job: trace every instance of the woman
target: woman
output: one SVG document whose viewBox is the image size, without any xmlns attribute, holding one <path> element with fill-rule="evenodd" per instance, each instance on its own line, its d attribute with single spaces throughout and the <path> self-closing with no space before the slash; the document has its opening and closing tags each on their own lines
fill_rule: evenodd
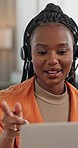
<svg viewBox="0 0 78 148">
<path fill-rule="evenodd" d="M 76 59 L 76 46 L 77 42 L 78 30 L 77 26 L 73 20 L 63 13 L 60 7 L 51 3 L 46 6 L 46 8 L 42 11 L 34 18 L 30 22 L 27 27 L 25 31 L 24 38 L 24 44 L 22 49 L 25 54 L 21 56 L 25 61 L 24 68 L 24 72 L 29 79 L 34 73 L 34 76 L 28 80 L 27 80 L 20 84 L 18 84 L 0 92 L 1 111 L 0 112 L 1 117 L 0 124 L 1 129 L 0 146 L 1 148 L 5 147 L 12 148 L 12 147 L 17 148 L 19 147 L 19 138 L 21 127 L 24 124 L 32 123 L 47 122 L 57 122 L 78 121 L 78 100 L 77 102 L 78 95 L 78 91 L 71 84 L 66 81 L 66 79 L 71 69 L 73 62 L 73 54 Z M 22 82 L 25 78 L 25 75 L 23 75 Z M 32 66 L 33 66 L 34 72 L 33 74 Z"/>
</svg>

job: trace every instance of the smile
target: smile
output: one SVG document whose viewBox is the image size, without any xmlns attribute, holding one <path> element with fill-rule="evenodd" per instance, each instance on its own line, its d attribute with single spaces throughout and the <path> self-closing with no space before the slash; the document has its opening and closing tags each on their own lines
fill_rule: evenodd
<svg viewBox="0 0 78 148">
<path fill-rule="evenodd" d="M 57 74 L 59 72 L 57 71 L 46 71 L 47 73 L 52 74 Z"/>
<path fill-rule="evenodd" d="M 44 72 L 46 73 L 48 77 L 53 78 L 55 78 L 61 74 L 61 70 L 45 70 Z"/>
</svg>

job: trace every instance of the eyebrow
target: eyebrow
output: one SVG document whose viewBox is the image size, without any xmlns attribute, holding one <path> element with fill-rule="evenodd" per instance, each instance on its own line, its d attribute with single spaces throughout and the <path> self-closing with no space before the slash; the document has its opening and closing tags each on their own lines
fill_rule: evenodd
<svg viewBox="0 0 78 148">
<path fill-rule="evenodd" d="M 38 43 L 38 45 L 37 43 L 35 47 L 37 47 L 41 46 L 46 47 L 48 45 Z"/>
<path fill-rule="evenodd" d="M 60 47 L 64 46 L 69 47 L 69 44 L 67 43 L 61 43 L 56 46 Z M 38 43 L 38 45 L 37 43 L 35 47 L 41 47 L 39 46 L 43 47 L 47 47 L 47 45 L 45 44 Z"/>
<path fill-rule="evenodd" d="M 62 43 L 58 45 L 58 47 L 65 46 L 67 46 L 68 48 L 69 44 L 67 43 Z"/>
</svg>

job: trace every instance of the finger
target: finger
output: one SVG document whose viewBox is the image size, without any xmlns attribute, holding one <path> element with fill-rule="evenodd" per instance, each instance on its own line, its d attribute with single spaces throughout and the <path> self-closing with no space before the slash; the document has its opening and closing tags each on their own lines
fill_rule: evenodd
<svg viewBox="0 0 78 148">
<path fill-rule="evenodd" d="M 7 125 L 6 130 L 9 129 L 7 130 L 16 131 L 14 132 L 19 131 L 20 131 L 21 127 L 21 125 L 13 124 L 8 124 L 8 127 Z"/>
<path fill-rule="evenodd" d="M 29 121 L 24 119 L 23 120 L 22 107 L 20 103 L 16 103 L 15 106 L 15 114 L 19 116 L 20 117 L 22 117 L 17 119 L 20 119 L 20 123 L 25 124 L 29 124 Z M 21 122 L 22 121 L 24 122 Z"/>
<path fill-rule="evenodd" d="M 22 117 L 22 107 L 20 103 L 16 103 L 15 106 L 15 114 L 19 116 L 20 117 Z"/>
<path fill-rule="evenodd" d="M 13 116 L 13 113 L 8 105 L 6 101 L 2 101 L 0 105 L 1 108 L 5 115 Z"/>
</svg>

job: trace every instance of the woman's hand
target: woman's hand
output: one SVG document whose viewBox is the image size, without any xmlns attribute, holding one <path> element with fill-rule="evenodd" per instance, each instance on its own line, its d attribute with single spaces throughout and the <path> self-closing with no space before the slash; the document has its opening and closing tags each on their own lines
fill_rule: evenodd
<svg viewBox="0 0 78 148">
<path fill-rule="evenodd" d="M 4 115 L 2 119 L 3 124 L 4 128 L 4 131 L 5 135 L 9 137 L 10 138 L 14 138 L 20 134 L 21 125 L 28 123 L 27 122 L 24 118 L 23 120 L 22 112 L 22 108 L 20 103 L 16 103 L 14 109 L 14 111 L 11 110 L 6 101 L 2 101 L 0 107 L 1 105 L 1 108 L 4 113 Z"/>
</svg>

